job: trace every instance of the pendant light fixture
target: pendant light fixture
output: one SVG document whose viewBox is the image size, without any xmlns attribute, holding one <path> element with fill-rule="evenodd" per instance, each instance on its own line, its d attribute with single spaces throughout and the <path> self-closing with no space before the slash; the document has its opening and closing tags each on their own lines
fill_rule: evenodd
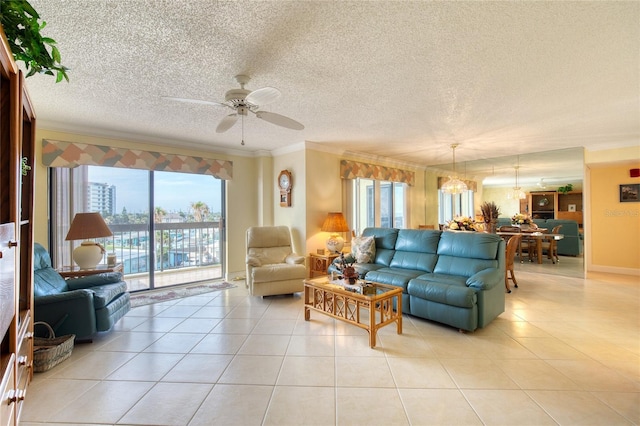
<svg viewBox="0 0 640 426">
<path fill-rule="evenodd" d="M 520 188 L 519 183 L 519 155 L 517 158 L 517 166 L 514 166 L 515 172 L 515 185 L 512 190 L 512 191 L 507 194 L 508 199 L 514 199 L 518 200 L 527 198 L 526 197 L 526 195 L 524 191 Z"/>
<path fill-rule="evenodd" d="M 453 177 L 449 175 L 449 180 L 444 183 L 441 187 L 441 190 L 446 193 L 453 194 L 460 194 L 468 190 L 467 186 L 462 180 L 458 179 L 456 172 L 455 159 L 455 150 L 460 144 L 452 144 L 451 146 L 453 153 Z"/>
</svg>

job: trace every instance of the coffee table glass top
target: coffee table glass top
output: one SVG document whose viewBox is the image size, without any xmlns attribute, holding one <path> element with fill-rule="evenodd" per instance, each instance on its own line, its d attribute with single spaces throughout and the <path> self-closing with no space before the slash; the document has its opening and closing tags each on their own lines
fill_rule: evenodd
<svg viewBox="0 0 640 426">
<path fill-rule="evenodd" d="M 307 283 L 319 287 L 329 289 L 333 291 L 344 291 L 353 294 L 353 293 L 371 297 L 384 294 L 401 288 L 399 287 L 362 280 L 358 280 L 355 284 L 349 284 L 347 281 L 338 279 L 332 280 L 327 277 L 323 277 L 321 278 L 306 280 Z"/>
</svg>

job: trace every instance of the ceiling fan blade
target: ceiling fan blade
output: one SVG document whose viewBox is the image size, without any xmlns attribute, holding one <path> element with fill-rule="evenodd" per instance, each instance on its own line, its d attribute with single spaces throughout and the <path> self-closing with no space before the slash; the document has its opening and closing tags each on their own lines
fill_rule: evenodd
<svg viewBox="0 0 640 426">
<path fill-rule="evenodd" d="M 201 104 L 225 107 L 229 107 L 230 106 L 226 104 L 213 101 L 209 101 L 196 99 L 182 98 L 166 96 L 163 96 L 162 99 L 187 103 Z"/>
<path fill-rule="evenodd" d="M 262 119 L 273 124 L 287 128 L 295 130 L 304 130 L 304 125 L 292 119 L 282 115 L 275 113 L 264 111 L 258 111 L 254 114 L 256 114 L 257 118 Z"/>
<path fill-rule="evenodd" d="M 233 113 L 228 115 L 221 120 L 216 129 L 217 134 L 218 133 L 222 133 L 228 130 L 236 123 L 238 119 L 238 115 L 237 113 Z"/>
<path fill-rule="evenodd" d="M 281 97 L 281 93 L 278 89 L 271 87 L 262 87 L 264 88 L 257 89 L 251 92 L 246 96 L 245 101 L 250 103 L 256 105 L 260 106 L 272 103 L 279 99 Z"/>
</svg>

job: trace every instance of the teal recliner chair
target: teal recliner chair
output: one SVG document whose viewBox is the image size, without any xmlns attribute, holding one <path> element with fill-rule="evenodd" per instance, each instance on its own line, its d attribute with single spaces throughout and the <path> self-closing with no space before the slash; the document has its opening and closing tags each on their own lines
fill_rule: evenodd
<svg viewBox="0 0 640 426">
<path fill-rule="evenodd" d="M 34 316 L 36 322 L 42 321 L 48 323 L 53 329 L 56 336 L 74 334 L 80 339 L 87 339 L 97 332 L 108 330 L 131 309 L 130 296 L 122 274 L 118 272 L 106 273 L 65 280 L 52 266 L 49 254 L 39 243 L 34 244 Z"/>
</svg>

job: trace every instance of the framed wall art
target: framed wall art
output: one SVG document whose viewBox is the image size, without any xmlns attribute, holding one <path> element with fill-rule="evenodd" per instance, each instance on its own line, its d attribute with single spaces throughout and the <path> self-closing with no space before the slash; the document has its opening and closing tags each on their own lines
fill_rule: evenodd
<svg viewBox="0 0 640 426">
<path fill-rule="evenodd" d="M 619 202 L 640 202 L 640 196 L 639 198 L 640 188 L 640 184 L 620 184 L 619 187 Z"/>
</svg>

